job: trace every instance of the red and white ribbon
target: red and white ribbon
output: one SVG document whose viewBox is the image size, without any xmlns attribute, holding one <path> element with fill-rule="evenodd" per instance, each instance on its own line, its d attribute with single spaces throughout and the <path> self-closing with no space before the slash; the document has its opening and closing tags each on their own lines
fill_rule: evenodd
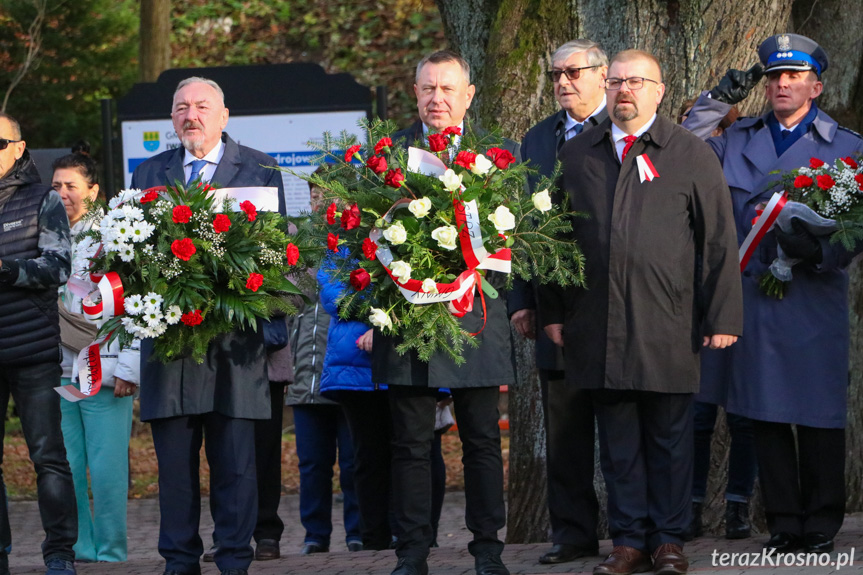
<svg viewBox="0 0 863 575">
<path fill-rule="evenodd" d="M 739 260 L 741 273 L 746 267 L 749 260 L 762 239 L 769 230 L 784 207 L 787 201 L 787 193 L 783 192 L 776 192 L 772 197 L 763 211 L 754 223 L 751 230 L 742 244 L 739 249 Z"/>
<path fill-rule="evenodd" d="M 652 162 L 646 154 L 642 154 L 636 157 L 636 162 L 641 184 L 646 181 L 650 182 L 654 179 L 659 177 L 658 171 L 657 171 Z"/>
<path fill-rule="evenodd" d="M 96 284 L 97 289 L 90 293 L 83 301 L 82 306 L 85 317 L 91 321 L 106 320 L 124 312 L 123 286 L 119 275 L 115 272 L 109 272 L 103 275 L 97 274 L 90 274 L 90 280 Z"/>
</svg>

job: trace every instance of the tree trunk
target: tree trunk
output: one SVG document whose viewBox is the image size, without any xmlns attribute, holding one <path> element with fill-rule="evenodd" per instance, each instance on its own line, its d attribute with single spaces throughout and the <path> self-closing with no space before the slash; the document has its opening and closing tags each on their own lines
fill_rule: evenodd
<svg viewBox="0 0 863 575">
<path fill-rule="evenodd" d="M 171 11 L 171 0 L 141 0 L 140 11 L 140 82 L 155 82 L 161 72 L 170 68 L 171 60 L 171 46 L 170 41 L 171 27 L 170 23 Z"/>
</svg>

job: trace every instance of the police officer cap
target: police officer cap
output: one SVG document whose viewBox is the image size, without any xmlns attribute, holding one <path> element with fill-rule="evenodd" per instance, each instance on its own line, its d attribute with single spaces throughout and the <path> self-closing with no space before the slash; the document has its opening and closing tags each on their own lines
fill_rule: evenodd
<svg viewBox="0 0 863 575">
<path fill-rule="evenodd" d="M 828 68 L 828 55 L 819 44 L 807 37 L 795 34 L 780 34 L 771 37 L 764 41 L 758 48 L 759 57 L 766 73 L 783 70 L 795 70 L 799 71 L 812 70 L 819 76 Z"/>
</svg>

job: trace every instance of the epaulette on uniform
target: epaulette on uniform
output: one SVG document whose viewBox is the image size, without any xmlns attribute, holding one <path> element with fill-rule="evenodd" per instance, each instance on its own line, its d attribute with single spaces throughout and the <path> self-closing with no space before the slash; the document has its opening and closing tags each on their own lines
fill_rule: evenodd
<svg viewBox="0 0 863 575">
<path fill-rule="evenodd" d="M 863 139 L 862 135 L 844 126 L 840 125 L 839 124 L 838 129 L 849 133 L 853 135 L 859 139 Z"/>
</svg>

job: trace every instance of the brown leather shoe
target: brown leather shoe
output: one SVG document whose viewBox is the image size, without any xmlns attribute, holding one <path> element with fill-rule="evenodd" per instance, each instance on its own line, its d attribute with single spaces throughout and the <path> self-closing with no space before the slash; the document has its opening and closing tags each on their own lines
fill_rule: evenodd
<svg viewBox="0 0 863 575">
<path fill-rule="evenodd" d="M 653 557 L 654 571 L 655 575 L 686 575 L 689 564 L 681 546 L 673 543 L 667 543 L 659 546 L 653 553 Z"/>
<path fill-rule="evenodd" d="M 637 549 L 626 546 L 615 546 L 612 551 L 603 562 L 593 568 L 594 575 L 628 575 L 650 571 L 652 567 L 651 559 L 649 555 Z"/>
</svg>

